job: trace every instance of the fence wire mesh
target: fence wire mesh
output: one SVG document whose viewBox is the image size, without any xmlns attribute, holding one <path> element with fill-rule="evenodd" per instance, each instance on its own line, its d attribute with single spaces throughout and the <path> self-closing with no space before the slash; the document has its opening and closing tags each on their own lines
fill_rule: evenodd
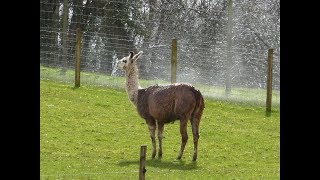
<svg viewBox="0 0 320 180">
<path fill-rule="evenodd" d="M 161 0 L 138 0 L 134 1 L 122 0 L 109 1 L 105 0 L 40 0 L 40 65 L 41 79 L 52 79 L 72 83 L 74 82 L 75 53 L 76 45 L 76 30 L 80 27 L 82 34 L 81 59 L 81 83 L 85 83 L 120 88 L 124 88 L 123 73 L 116 69 L 116 61 L 127 55 L 129 51 L 137 52 L 141 50 L 145 52 L 139 61 L 140 79 L 146 80 L 141 85 L 165 84 L 170 82 L 171 40 L 175 37 L 178 41 L 178 60 L 177 81 L 192 83 L 208 97 L 225 98 L 224 90 L 229 77 L 232 90 L 232 98 L 248 102 L 252 101 L 264 103 L 267 77 L 267 53 L 269 48 L 274 48 L 273 65 L 273 84 L 274 94 L 273 103 L 279 104 L 280 76 L 280 2 L 275 0 L 269 1 L 201 1 L 185 0 L 181 1 Z M 261 92 L 258 97 L 256 91 Z"/>
</svg>

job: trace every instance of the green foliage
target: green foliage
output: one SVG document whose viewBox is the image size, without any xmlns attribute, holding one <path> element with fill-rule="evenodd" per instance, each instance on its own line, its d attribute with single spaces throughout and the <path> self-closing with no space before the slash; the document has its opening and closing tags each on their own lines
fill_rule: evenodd
<svg viewBox="0 0 320 180">
<path fill-rule="evenodd" d="M 138 179 L 138 173 L 140 149 L 140 145 L 147 144 L 146 179 L 279 179 L 280 169 L 280 109 L 273 109 L 271 117 L 265 117 L 265 107 L 249 106 L 205 99 L 206 106 L 200 126 L 200 134 L 198 159 L 196 163 L 192 162 L 193 145 L 190 123 L 188 128 L 189 138 L 182 161 L 175 160 L 178 154 L 181 139 L 179 131 L 179 122 L 166 125 L 164 130 L 163 149 L 163 159 L 151 159 L 151 142 L 148 129 L 143 119 L 139 117 L 134 107 L 129 101 L 125 91 L 87 85 L 83 85 L 79 88 L 74 88 L 69 84 L 59 83 L 41 79 L 40 84 L 41 93 L 40 104 L 40 173 L 41 179 Z"/>
</svg>

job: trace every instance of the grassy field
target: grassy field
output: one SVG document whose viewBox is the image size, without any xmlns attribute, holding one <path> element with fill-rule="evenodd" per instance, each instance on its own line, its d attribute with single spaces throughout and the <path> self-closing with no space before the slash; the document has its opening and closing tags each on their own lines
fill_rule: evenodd
<svg viewBox="0 0 320 180">
<path fill-rule="evenodd" d="M 41 179 L 138 179 L 140 145 L 147 145 L 146 179 L 280 179 L 280 108 L 273 108 L 271 117 L 265 117 L 265 107 L 248 105 L 205 99 L 206 106 L 200 126 L 200 134 L 198 159 L 196 163 L 192 162 L 193 145 L 190 124 L 188 128 L 189 138 L 182 161 L 176 160 L 180 146 L 181 139 L 179 131 L 179 122 L 166 125 L 164 130 L 163 149 L 163 159 L 151 159 L 151 142 L 148 129 L 143 119 L 139 117 L 134 107 L 129 101 L 125 91 L 87 85 L 83 85 L 75 90 L 73 85 L 44 80 L 40 80 L 40 87 L 40 175 Z"/>
<path fill-rule="evenodd" d="M 207 98 L 215 100 L 227 101 L 265 106 L 266 102 L 266 89 L 258 88 L 232 87 L 232 91 L 230 95 L 226 97 L 225 91 L 225 87 L 219 86 L 205 85 L 201 84 L 193 83 L 194 86 L 201 90 L 202 94 Z M 92 72 L 81 72 L 81 84 L 85 84 L 98 86 L 109 87 L 119 89 L 124 89 L 124 84 L 125 78 L 117 76 L 109 76 L 105 74 L 101 74 Z M 60 75 L 61 69 L 57 68 L 52 68 L 40 66 L 40 75 L 42 79 L 54 80 L 55 81 L 67 82 L 74 85 L 74 70 L 69 69 L 65 75 Z M 160 84 L 168 84 L 171 82 L 158 79 L 148 80 L 140 79 L 139 82 L 142 87 L 147 87 L 151 85 Z M 272 90 L 272 106 L 279 108 L 280 104 L 280 90 Z"/>
</svg>

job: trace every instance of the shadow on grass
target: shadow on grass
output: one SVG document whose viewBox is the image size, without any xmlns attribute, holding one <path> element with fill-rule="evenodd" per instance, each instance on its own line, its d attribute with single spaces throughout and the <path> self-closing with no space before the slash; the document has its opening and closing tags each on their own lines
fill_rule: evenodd
<svg viewBox="0 0 320 180">
<path fill-rule="evenodd" d="M 197 163 L 198 162 L 193 162 L 193 161 L 187 164 L 186 165 L 186 161 L 182 160 L 166 161 L 164 161 L 160 159 L 149 159 L 147 160 L 146 161 L 146 167 L 155 167 L 163 169 L 178 170 L 193 170 L 198 168 Z M 138 165 L 139 165 L 139 160 L 131 160 L 133 161 L 128 160 L 129 161 L 125 160 L 119 162 L 119 166 L 123 167 L 124 166 L 128 166 L 133 164 Z"/>
</svg>

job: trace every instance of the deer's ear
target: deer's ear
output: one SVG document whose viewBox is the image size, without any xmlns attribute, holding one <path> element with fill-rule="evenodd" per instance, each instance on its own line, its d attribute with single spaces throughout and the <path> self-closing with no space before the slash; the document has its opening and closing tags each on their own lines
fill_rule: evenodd
<svg viewBox="0 0 320 180">
<path fill-rule="evenodd" d="M 137 60 L 143 52 L 144 51 L 140 51 L 140 52 L 134 55 L 133 58 L 135 60 Z"/>
<path fill-rule="evenodd" d="M 129 58 L 133 58 L 134 53 L 131 51 L 129 53 Z"/>
</svg>

